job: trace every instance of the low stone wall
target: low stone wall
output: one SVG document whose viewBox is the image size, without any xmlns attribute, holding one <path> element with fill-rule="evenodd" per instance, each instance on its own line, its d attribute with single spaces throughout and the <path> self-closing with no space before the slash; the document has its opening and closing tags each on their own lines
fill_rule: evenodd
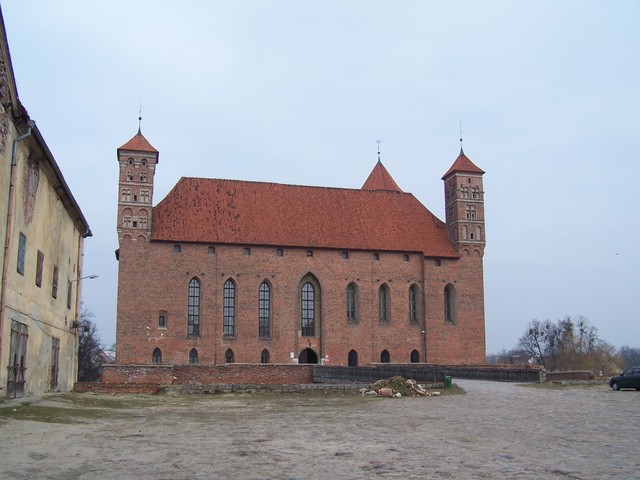
<svg viewBox="0 0 640 480">
<path fill-rule="evenodd" d="M 132 394 L 149 394 L 153 395 L 158 393 L 160 389 L 158 385 L 139 384 L 107 384 L 99 382 L 77 382 L 74 387 L 74 392 L 79 393 L 85 393 L 89 392 L 98 393 L 109 393 Z"/>
<path fill-rule="evenodd" d="M 101 384 L 144 384 L 165 385 L 173 383 L 173 365 L 126 365 L 108 364 L 110 365 L 103 365 Z"/>
<path fill-rule="evenodd" d="M 545 372 L 540 366 L 534 365 L 441 365 L 440 367 L 445 369 L 447 375 L 454 378 L 469 379 L 475 379 L 499 381 L 512 382 L 535 382 L 537 383 L 545 381 Z"/>
<path fill-rule="evenodd" d="M 170 388 L 185 391 L 219 392 L 232 391 L 237 387 L 245 391 L 265 389 L 277 392 L 278 386 L 297 385 L 301 388 L 315 384 L 372 384 L 378 380 L 399 376 L 435 387 L 443 387 L 446 376 L 463 379 L 476 379 L 518 382 L 544 382 L 544 372 L 540 367 L 507 365 L 469 365 L 397 364 L 376 364 L 358 367 L 326 366 L 307 364 L 296 365 L 286 364 L 234 364 L 212 365 L 112 365 L 104 365 L 101 383 L 77 383 L 75 391 L 84 391 L 126 393 L 153 393 Z"/>
<path fill-rule="evenodd" d="M 556 371 L 552 372 L 546 372 L 546 382 L 561 381 L 587 381 L 594 380 L 595 376 L 594 372 L 590 371 Z"/>
<path fill-rule="evenodd" d="M 385 379 L 397 376 L 401 376 L 407 379 L 413 379 L 420 383 L 443 384 L 446 376 L 445 369 L 440 366 L 425 364 L 385 364 L 387 363 L 368 366 L 353 367 L 337 366 L 326 366 L 314 365 L 313 372 L 313 381 L 316 383 L 374 383 L 378 380 Z"/>
<path fill-rule="evenodd" d="M 463 379 L 476 379 L 515 382 L 544 382 L 544 372 L 539 366 L 519 365 L 445 365 L 423 364 L 375 364 L 370 366 L 354 367 L 314 366 L 314 372 L 313 381 L 319 383 L 364 382 L 374 383 L 376 380 L 399 376 L 420 382 L 443 383 L 446 376 Z"/>
<path fill-rule="evenodd" d="M 263 364 L 189 365 L 104 365 L 102 375 L 102 384 L 150 384 L 163 386 L 176 384 L 181 385 L 195 384 L 199 385 L 222 384 L 267 384 L 271 385 L 302 384 L 308 384 L 313 383 L 313 365 Z"/>
</svg>

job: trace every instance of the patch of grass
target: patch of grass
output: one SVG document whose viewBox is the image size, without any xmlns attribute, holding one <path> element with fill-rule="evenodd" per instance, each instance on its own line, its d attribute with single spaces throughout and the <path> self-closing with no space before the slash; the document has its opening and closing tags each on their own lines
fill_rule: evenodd
<svg viewBox="0 0 640 480">
<path fill-rule="evenodd" d="M 112 411 L 100 409 L 90 409 L 59 407 L 30 404 L 24 403 L 13 408 L 4 408 L 0 409 L 0 419 L 27 420 L 49 423 L 71 424 L 84 423 L 84 419 L 109 418 L 115 417 Z"/>
</svg>

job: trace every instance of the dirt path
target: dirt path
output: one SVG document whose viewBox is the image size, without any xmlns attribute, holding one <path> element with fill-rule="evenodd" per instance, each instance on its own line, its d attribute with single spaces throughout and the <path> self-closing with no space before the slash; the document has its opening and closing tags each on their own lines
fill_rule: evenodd
<svg viewBox="0 0 640 480">
<path fill-rule="evenodd" d="M 458 381 L 468 394 L 425 398 L 380 399 L 331 394 L 295 395 L 223 395 L 176 397 L 159 396 L 119 397 L 84 394 L 46 397 L 33 406 L 0 409 L 0 433 L 3 445 L 0 463 L 0 479 L 54 478 L 59 479 L 237 479 L 466 478 L 573 479 L 637 478 L 640 465 L 636 436 L 640 420 L 640 393 L 632 391 L 613 392 L 604 386 L 543 389 L 496 382 Z"/>
</svg>

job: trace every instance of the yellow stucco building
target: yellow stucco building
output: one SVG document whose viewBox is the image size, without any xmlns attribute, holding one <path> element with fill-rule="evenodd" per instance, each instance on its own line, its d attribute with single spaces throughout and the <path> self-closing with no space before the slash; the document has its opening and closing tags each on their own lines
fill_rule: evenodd
<svg viewBox="0 0 640 480">
<path fill-rule="evenodd" d="M 83 242 L 92 233 L 43 137 L 18 98 L 3 19 L 0 11 L 0 203 L 0 237 L 3 246 L 0 287 L 0 396 L 15 397 L 52 391 L 72 390 L 77 374 L 77 357 Z"/>
</svg>

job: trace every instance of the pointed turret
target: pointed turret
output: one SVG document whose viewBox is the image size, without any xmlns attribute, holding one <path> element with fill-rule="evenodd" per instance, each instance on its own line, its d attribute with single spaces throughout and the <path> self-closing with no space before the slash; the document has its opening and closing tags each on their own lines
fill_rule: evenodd
<svg viewBox="0 0 640 480">
<path fill-rule="evenodd" d="M 461 147 L 460 153 L 452 165 L 442 178 L 445 188 L 445 198 L 446 222 L 450 240 L 460 253 L 464 247 L 476 247 L 480 254 L 483 254 L 485 243 L 485 229 L 483 176 L 485 172 L 474 164 L 465 154 Z"/>
<path fill-rule="evenodd" d="M 380 160 L 379 159 L 362 187 L 362 190 L 377 190 L 394 191 L 402 193 L 403 192 L 391 176 Z"/>
<path fill-rule="evenodd" d="M 117 149 L 117 156 L 120 167 L 119 179 L 118 214 L 117 227 L 119 242 L 124 238 L 134 240 L 149 240 L 151 235 L 151 219 L 155 168 L 159 160 L 159 153 L 142 134 L 139 128 L 137 134 L 122 146 Z"/>
</svg>

